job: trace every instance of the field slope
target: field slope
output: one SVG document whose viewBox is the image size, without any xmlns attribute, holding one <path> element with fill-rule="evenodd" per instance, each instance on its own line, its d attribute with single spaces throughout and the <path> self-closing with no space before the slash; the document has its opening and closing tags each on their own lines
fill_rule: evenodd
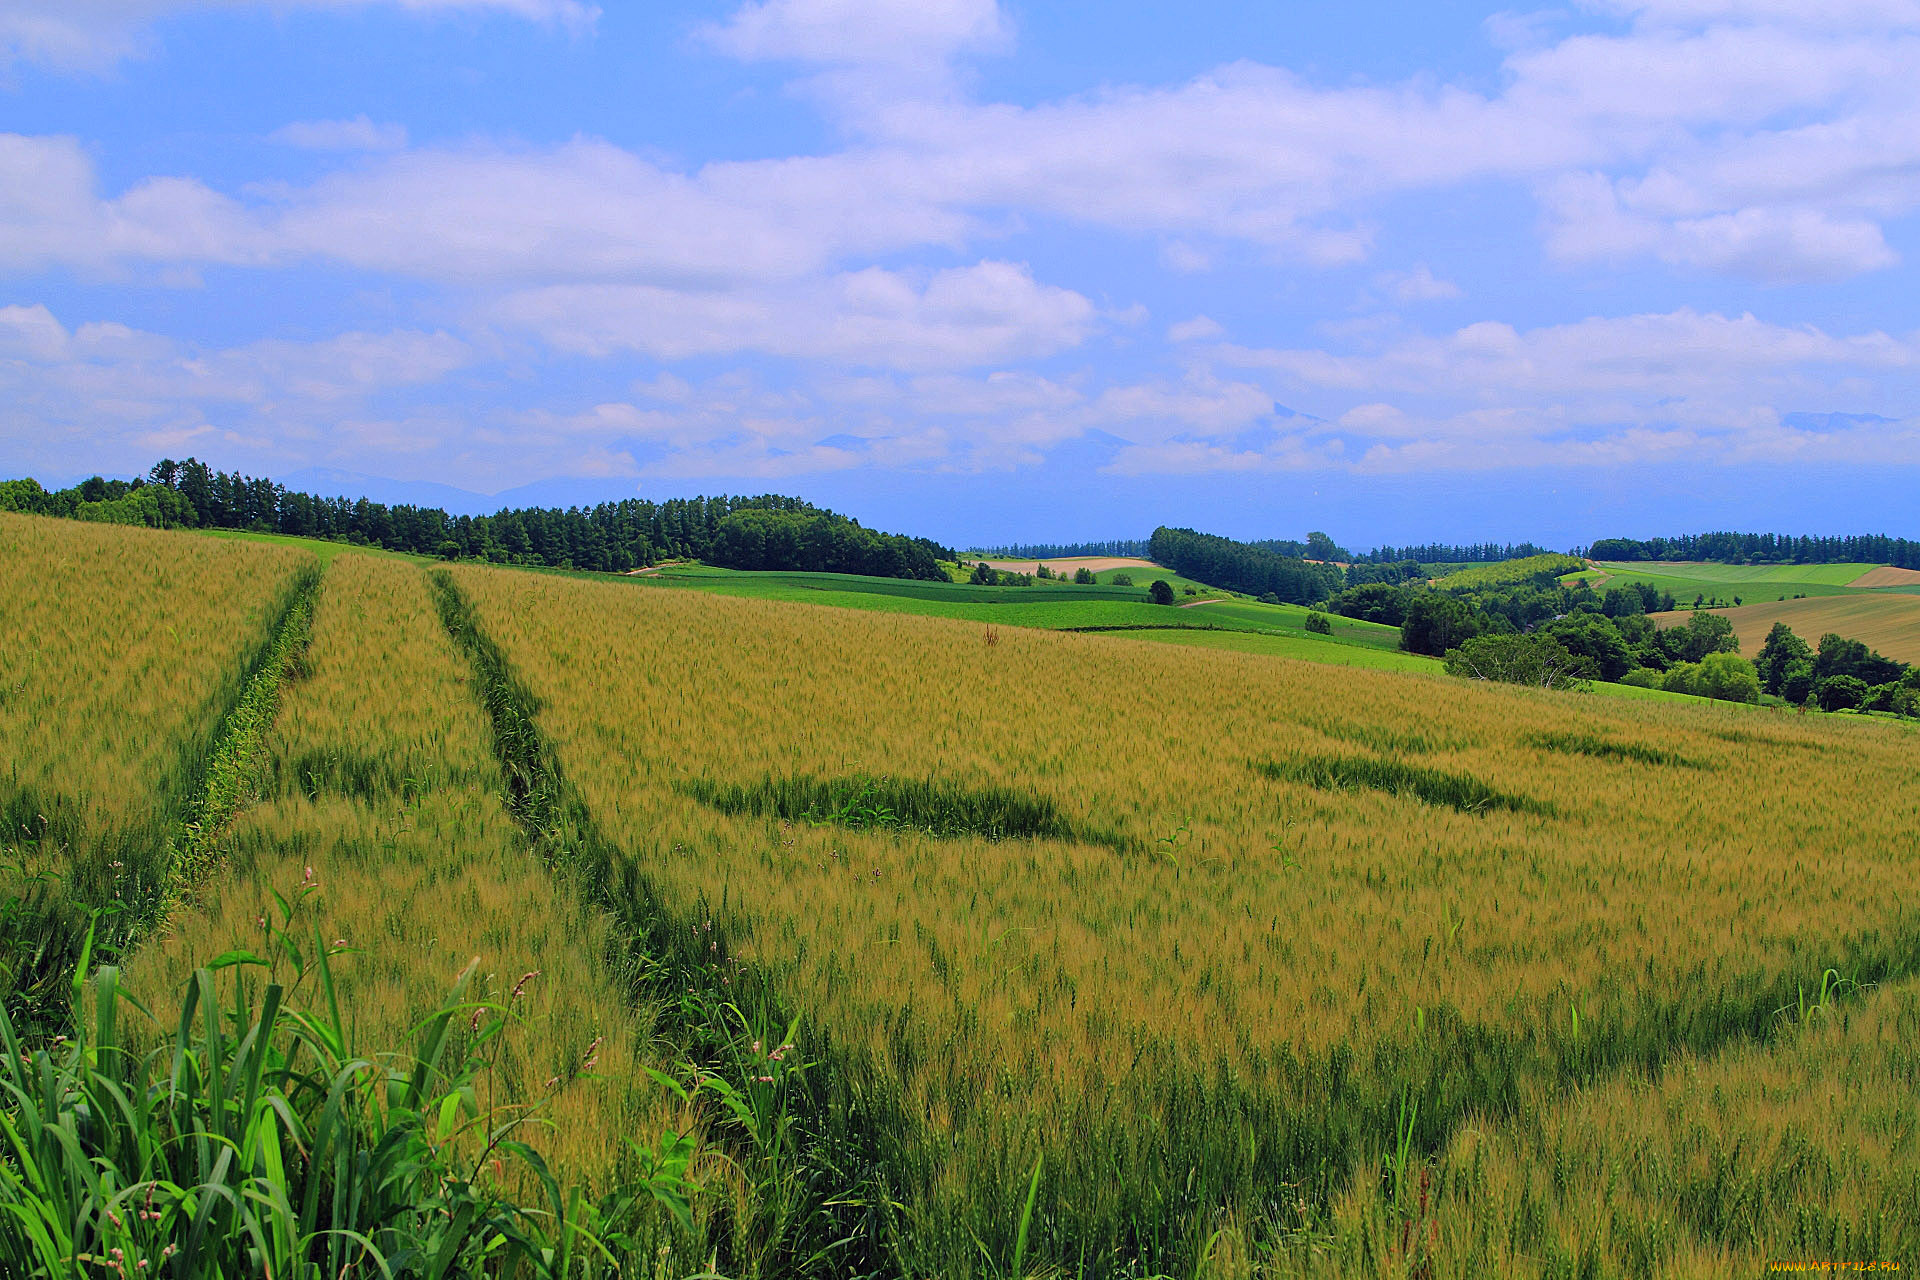
<svg viewBox="0 0 1920 1280">
<path fill-rule="evenodd" d="M 1188 1267 L 1214 1223 L 1254 1223 L 1276 1195 L 1330 1196 L 1404 1133 L 1415 1151 L 1438 1151 L 1471 1115 L 1511 1115 L 1584 1084 L 1775 1034 L 1774 1012 L 1829 967 L 1867 979 L 1911 971 L 1920 954 L 1920 922 L 1903 891 L 1917 868 L 1910 827 L 1920 802 L 1905 736 L 1868 724 L 1592 699 L 1093 637 L 1008 630 L 989 644 L 977 624 L 461 568 L 453 574 L 542 707 L 537 722 L 584 801 L 664 901 L 777 984 L 814 1029 L 807 1048 L 842 1099 L 885 1099 L 882 1161 L 906 1216 L 888 1228 L 910 1274 L 985 1274 L 1028 1236 L 1028 1254 L 1103 1274 Z M 955 811 L 1052 814 L 1023 839 L 920 826 L 913 814 L 944 795 Z M 1028 1233 L 1019 1204 L 1036 1160 L 1044 1168 Z"/>
<path fill-rule="evenodd" d="M 1831 632 L 1863 642 L 1891 658 L 1908 663 L 1920 663 L 1920 595 L 1873 593 L 1822 596 L 1756 603 L 1716 611 L 1732 621 L 1744 655 L 1757 655 L 1774 623 L 1785 623 L 1810 644 L 1817 645 L 1821 636 Z M 1689 616 L 1687 610 L 1653 615 L 1661 627 L 1684 626 Z"/>
</svg>

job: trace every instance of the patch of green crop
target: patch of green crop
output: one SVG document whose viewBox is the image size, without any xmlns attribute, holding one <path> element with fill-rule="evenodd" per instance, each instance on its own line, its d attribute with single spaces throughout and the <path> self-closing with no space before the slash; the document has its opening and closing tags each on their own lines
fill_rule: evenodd
<svg viewBox="0 0 1920 1280">
<path fill-rule="evenodd" d="M 1553 806 L 1529 797 L 1503 792 L 1471 775 L 1415 766 L 1393 759 L 1346 756 L 1306 755 L 1279 761 L 1253 762 L 1253 769 L 1271 779 L 1298 783 L 1328 791 L 1376 790 L 1399 796 L 1410 796 L 1430 805 L 1449 807 L 1466 814 L 1485 814 L 1499 809 L 1552 816 Z"/>
<path fill-rule="evenodd" d="M 1644 764 L 1702 769 L 1711 767 L 1706 763 L 1678 753 L 1640 743 L 1613 740 L 1590 733 L 1543 733 L 1529 734 L 1524 740 L 1527 744 L 1547 751 L 1605 759 L 1625 760 Z"/>
<path fill-rule="evenodd" d="M 724 784 L 697 777 L 679 785 L 682 793 L 731 815 L 748 814 L 867 830 L 919 830 L 938 837 L 1045 838 L 1122 846 L 1125 841 L 1116 834 L 1079 827 L 1060 811 L 1051 798 L 1037 792 L 994 786 L 970 788 L 935 780 L 866 776 L 821 779 L 806 775 L 769 776 L 748 784 Z"/>
</svg>

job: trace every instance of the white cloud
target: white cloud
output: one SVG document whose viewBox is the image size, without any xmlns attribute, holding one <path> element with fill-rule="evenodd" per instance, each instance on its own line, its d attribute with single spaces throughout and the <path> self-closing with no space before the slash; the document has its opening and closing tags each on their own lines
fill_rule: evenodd
<svg viewBox="0 0 1920 1280">
<path fill-rule="evenodd" d="M 44 305 L 0 307 L 0 430 L 15 464 L 63 473 L 82 457 L 141 469 L 157 455 L 203 438 L 234 444 L 266 438 L 323 449 L 344 447 L 342 409 L 366 404 L 384 394 L 432 385 L 474 361 L 469 345 L 447 333 L 404 330 L 379 333 L 351 332 L 312 342 L 273 339 L 227 348 L 203 348 L 115 323 L 90 322 L 68 328 Z"/>
<path fill-rule="evenodd" d="M 323 151 L 362 152 L 398 151 L 406 148 L 409 133 L 403 125 L 391 123 L 374 123 L 365 113 L 351 119 L 295 122 L 282 127 L 270 136 L 273 141 L 303 149 Z"/>
<path fill-rule="evenodd" d="M 745 60 L 789 60 L 835 66 L 861 63 L 910 64 L 938 63 L 959 52 L 1003 47 L 1011 31 L 995 0 L 760 0 L 737 9 L 725 22 L 704 28 L 703 35 L 718 50 Z"/>
<path fill-rule="evenodd" d="M 510 294 L 492 309 L 492 318 L 505 325 L 530 330 L 560 349 L 593 355 L 632 350 L 667 360 L 746 352 L 864 366 L 908 368 L 966 367 L 1013 358 L 1037 358 L 1080 344 L 1092 331 L 1096 317 L 1092 304 L 1078 293 L 1037 283 L 1024 265 L 987 261 L 971 267 L 941 270 L 919 278 L 873 267 L 788 289 L 717 291 L 674 290 L 652 285 L 557 285 Z"/>
<path fill-rule="evenodd" d="M 1315 350 L 1226 350 L 1220 359 L 1242 367 L 1273 369 L 1304 385 L 1359 391 L 1392 390 L 1434 395 L 1635 393 L 1669 399 L 1681 395 L 1800 385 L 1816 370 L 1895 371 L 1920 365 L 1916 344 L 1877 331 L 1840 338 L 1812 328 L 1768 324 L 1749 314 L 1734 317 L 1683 309 L 1671 313 L 1597 318 L 1521 331 L 1501 322 L 1478 322 L 1441 338 L 1415 337 L 1371 355 L 1341 355 Z"/>
<path fill-rule="evenodd" d="M 712 164 L 691 173 L 675 172 L 605 142 L 581 139 L 544 151 L 430 150 L 399 155 L 368 170 L 340 173 L 288 198 L 272 223 L 282 252 L 331 258 L 358 267 L 436 279 L 642 280 L 673 285 L 794 278 L 820 271 L 840 258 L 965 240 L 967 215 L 919 197 L 891 157 L 846 156 Z"/>
<path fill-rule="evenodd" d="M 977 103 L 884 80 L 846 89 L 854 142 L 830 154 L 710 164 L 684 172 L 592 138 L 536 150 L 482 146 L 401 153 L 293 191 L 239 201 L 186 179 L 104 200 L 94 194 L 91 166 L 71 143 L 61 212 L 23 230 L 0 220 L 0 262 L 107 261 L 136 254 L 224 262 L 327 258 L 356 267 L 442 280 L 685 282 L 794 279 L 920 248 L 961 250 L 1037 216 L 1155 238 L 1171 269 L 1207 271 L 1216 254 L 1200 246 L 1252 245 L 1278 261 L 1324 266 L 1365 260 L 1381 234 L 1375 211 L 1387 199 L 1489 179 L 1521 182 L 1539 191 L 1549 252 L 1566 261 L 1651 257 L 1683 267 L 1775 280 L 1821 278 L 1885 268 L 1896 260 L 1880 225 L 1920 206 L 1920 80 L 1920 32 L 1773 21 L 1720 22 L 1708 5 L 1706 26 L 1640 25 L 1620 35 L 1579 34 L 1508 58 L 1508 84 L 1492 95 L 1428 83 L 1320 88 L 1285 70 L 1238 62 L 1176 86 L 1120 88 L 1028 106 Z M 867 64 L 884 56 L 946 56 L 1004 32 L 1005 20 L 991 1 L 771 0 L 742 8 L 708 35 L 739 54 Z M 375 147 L 397 143 L 396 127 L 360 120 L 288 126 L 287 141 Z M 1411 302 L 1446 286 L 1432 278 L 1403 281 Z M 549 0 L 523 0 L 516 12 L 561 14 Z M 119 235 L 69 229 L 111 224 L 123 204 Z"/>
<path fill-rule="evenodd" d="M 1808 456 L 1855 461 L 1854 445 L 1877 459 L 1920 463 L 1920 437 L 1906 427 L 1869 446 L 1873 425 L 1848 425 L 1816 456 L 1811 430 L 1785 425 L 1780 405 L 1849 403 L 1865 392 L 1896 410 L 1920 365 L 1920 335 L 1900 338 L 1876 330 L 1848 335 L 1684 309 L 1666 314 L 1602 317 L 1522 331 L 1500 322 L 1477 322 L 1440 337 L 1407 337 L 1365 354 L 1222 347 L 1212 353 L 1221 365 L 1275 376 L 1287 398 L 1307 393 L 1335 418 L 1325 429 L 1347 439 L 1360 469 L 1467 468 L 1544 465 L 1619 466 L 1672 454 L 1701 462 Z M 1218 430 L 1206 443 L 1224 446 Z"/>
<path fill-rule="evenodd" d="M 173 14 L 251 8 L 330 10 L 336 11 L 388 7 L 419 15 L 460 12 L 490 12 L 577 29 L 589 29 L 599 15 L 598 7 L 583 0 L 10 0 L 0 12 L 0 70 L 15 62 L 33 62 L 68 70 L 98 71 L 151 48 L 150 25 Z"/>
<path fill-rule="evenodd" d="M 259 228 L 239 205 L 194 181 L 176 178 L 150 178 L 116 198 L 103 200 L 97 195 L 92 162 L 75 139 L 0 134 L 0 269 L 35 270 L 58 264 L 96 270 L 129 260 L 178 264 L 262 262 L 268 247 Z"/>
<path fill-rule="evenodd" d="M 1381 273 L 1374 282 L 1391 298 L 1398 302 L 1407 303 L 1455 299 L 1463 295 L 1461 289 L 1453 282 L 1436 277 L 1428 266 L 1422 264 L 1409 271 Z"/>
<path fill-rule="evenodd" d="M 1188 320 L 1172 324 L 1167 331 L 1167 340 L 1175 344 L 1210 340 L 1224 336 L 1226 330 L 1219 323 L 1204 315 L 1198 315 Z"/>
</svg>

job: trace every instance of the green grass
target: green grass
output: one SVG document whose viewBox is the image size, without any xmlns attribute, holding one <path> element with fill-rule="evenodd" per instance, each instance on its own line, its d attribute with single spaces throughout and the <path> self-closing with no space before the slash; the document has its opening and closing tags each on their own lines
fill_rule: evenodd
<svg viewBox="0 0 1920 1280">
<path fill-rule="evenodd" d="M 1591 692 L 1600 696 L 1643 701 L 1681 701 L 1694 704 L 1710 701 L 1693 695 L 1624 684 L 1594 681 L 1585 686 Z M 1730 707 L 1744 704 L 1722 703 L 1718 705 Z"/>
<path fill-rule="evenodd" d="M 1751 565 L 1737 565 L 1709 562 L 1695 563 L 1647 562 L 1601 562 L 1608 571 L 1633 573 L 1645 569 L 1666 576 L 1721 583 L 1782 583 L 1845 586 L 1880 565 L 1867 563 Z"/>
<path fill-rule="evenodd" d="M 1438 664 L 1398 652 L 1399 629 L 1332 616 L 1333 635 L 1313 636 L 1304 626 L 1309 609 L 1294 605 L 1272 605 L 1214 593 L 1215 602 L 1186 608 L 1148 604 L 1144 587 L 1068 586 L 1040 583 L 1024 588 L 995 588 L 825 574 L 741 572 L 702 566 L 679 566 L 633 579 L 653 586 L 703 590 L 730 595 L 967 620 L 989 624 L 1055 630 L 1109 631 L 1177 643 L 1210 644 L 1202 637 L 1232 633 L 1266 642 L 1259 646 L 1215 645 L 1308 660 L 1400 670 L 1425 670 Z M 1371 651 L 1371 657 L 1354 656 L 1354 649 Z"/>
<path fill-rule="evenodd" d="M 1462 813 L 1481 814 L 1499 810 L 1552 815 L 1552 806 L 1532 798 L 1501 791 L 1471 775 L 1411 765 L 1395 759 L 1371 757 L 1310 755 L 1253 764 L 1255 771 L 1273 780 L 1298 783 L 1327 791 L 1376 790 L 1399 796 L 1410 796 L 1430 805 L 1452 808 Z"/>
<path fill-rule="evenodd" d="M 197 529 L 186 531 L 201 536 L 222 539 L 270 543 L 309 550 L 319 558 L 323 567 L 336 556 L 345 553 L 367 554 L 391 557 L 419 564 L 439 563 L 436 557 L 387 550 L 382 548 L 340 541 L 249 530 Z"/>
<path fill-rule="evenodd" d="M 1679 604 L 1688 604 L 1700 594 L 1730 603 L 1738 595 L 1746 604 L 1798 595 L 1825 596 L 1856 594 L 1847 584 L 1877 566 L 1864 564 L 1739 566 L 1712 563 L 1700 564 L 1638 563 L 1602 563 L 1600 573 L 1590 570 L 1570 577 L 1586 578 L 1599 590 L 1646 582 L 1656 590 L 1671 593 Z"/>
<path fill-rule="evenodd" d="M 1602 759 L 1621 760 L 1645 764 L 1694 768 L 1708 768 L 1705 763 L 1678 753 L 1635 742 L 1618 740 L 1589 733 L 1537 733 L 1527 737 L 1524 741 L 1541 749 L 1569 755 L 1579 755 Z"/>
<path fill-rule="evenodd" d="M 1288 658 L 1320 664 L 1439 675 L 1444 671 L 1442 661 L 1427 656 L 1354 644 L 1342 644 L 1324 637 L 1273 635 L 1231 630 L 1156 629 L 1124 632 L 1127 638 Z"/>
<path fill-rule="evenodd" d="M 824 573 L 732 570 L 704 565 L 677 565 L 652 574 L 635 575 L 637 581 L 709 589 L 751 598 L 807 600 L 822 592 L 838 595 L 864 595 L 937 603 L 995 604 L 1101 600 L 1147 602 L 1145 587 L 1081 586 L 1040 581 L 1025 587 L 982 587 L 969 584 Z"/>
<path fill-rule="evenodd" d="M 863 776 L 823 779 L 804 775 L 770 776 L 750 784 L 719 784 L 705 778 L 690 779 L 677 788 L 687 795 L 731 815 L 749 814 L 819 825 L 830 823 L 855 829 L 883 831 L 909 829 L 947 838 L 975 835 L 989 839 L 1036 838 L 1081 841 L 1119 847 L 1125 844 L 1117 835 L 1077 829 L 1046 794 L 997 786 L 969 788 L 938 780 Z"/>
<path fill-rule="evenodd" d="M 347 948 L 301 936 L 297 908 L 289 906 L 264 956 L 237 949 L 199 969 L 174 1007 L 154 1002 L 174 1034 L 147 1053 L 138 1050 L 146 1008 L 122 989 L 114 966 L 74 981 L 75 1035 L 45 1044 L 23 1039 L 0 1009 L 0 1124 L 8 1155 L 0 1165 L 0 1274 L 11 1276 L 164 1276 L 181 1280 L 221 1280 L 232 1276 L 511 1275 L 554 1280 L 608 1275 L 591 1241 L 612 1242 L 636 1254 L 670 1235 L 651 1203 L 684 1204 L 684 1161 L 646 1191 L 597 1201 L 559 1183 L 517 1135 L 528 1119 L 503 1114 L 474 1089 L 488 1042 L 509 1029 L 507 1015 L 465 998 L 477 958 L 424 1023 L 416 1052 L 377 1052 L 359 1045 L 335 995 L 328 962 Z M 500 1159 L 468 1162 L 462 1150 L 475 1133 Z M 510 1163 L 534 1193 L 518 1201 L 505 1170 Z M 304 1008 L 293 999 L 312 980 Z"/>
<path fill-rule="evenodd" d="M 1325 612 L 1298 605 L 1271 605 L 1243 599 L 1236 599 L 1196 606 L 1190 612 L 1210 623 L 1236 623 L 1253 629 L 1291 631 L 1306 635 L 1305 624 L 1309 612 Z M 1333 630 L 1331 636 L 1320 636 L 1319 640 L 1364 645 L 1373 649 L 1399 650 L 1401 634 L 1398 627 L 1346 618 L 1336 614 L 1326 613 Z"/>
</svg>

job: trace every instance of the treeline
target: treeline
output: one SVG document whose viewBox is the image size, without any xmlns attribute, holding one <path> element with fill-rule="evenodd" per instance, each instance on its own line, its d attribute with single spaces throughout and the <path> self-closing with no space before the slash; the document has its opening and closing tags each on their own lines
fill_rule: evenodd
<svg viewBox="0 0 1920 1280">
<path fill-rule="evenodd" d="M 1856 640 L 1829 633 L 1814 647 L 1778 624 L 1755 662 L 1742 657 L 1732 623 L 1722 615 L 1696 609 L 1685 626 L 1660 628 L 1648 614 L 1673 610 L 1675 599 L 1643 582 L 1596 591 L 1584 581 L 1564 586 L 1559 579 L 1581 562 L 1548 553 L 1488 570 L 1473 570 L 1428 586 L 1369 583 L 1348 587 L 1327 605 L 1344 616 L 1401 627 L 1403 649 L 1444 658 L 1450 672 L 1473 677 L 1562 688 L 1586 679 L 1615 682 L 1731 701 L 1756 702 L 1766 695 L 1828 711 L 1854 709 L 1920 716 L 1920 671 L 1888 658 Z"/>
<path fill-rule="evenodd" d="M 1623 538 L 1600 539 L 1586 549 L 1588 558 L 1605 561 L 1710 561 L 1740 564 L 1768 564 L 1873 563 L 1920 570 L 1920 542 L 1881 535 L 1833 536 L 1829 537 L 1719 532 L 1642 540 Z"/>
<path fill-rule="evenodd" d="M 1115 540 L 1111 541 L 1062 544 L 1039 543 L 1031 544 L 1014 544 L 977 550 L 975 554 L 988 557 L 1013 560 L 1101 557 L 1147 558 L 1150 543 L 1139 540 Z"/>
<path fill-rule="evenodd" d="M 1316 604 L 1326 599 L 1344 585 L 1344 575 L 1338 567 L 1283 555 L 1255 545 L 1184 529 L 1162 527 L 1156 529 L 1148 542 L 1150 559 L 1178 574 L 1226 590 L 1297 604 Z"/>
<path fill-rule="evenodd" d="M 1348 561 L 1352 558 L 1347 550 L 1334 542 L 1329 535 L 1320 531 L 1312 531 L 1304 542 L 1287 539 L 1256 540 L 1245 545 L 1272 552 L 1285 558 L 1301 558 L 1325 562 Z"/>
<path fill-rule="evenodd" d="M 849 518 L 822 509 L 736 509 L 718 523 L 707 552 L 699 557 L 711 563 L 736 569 L 822 572 L 943 581 L 949 577 L 938 561 L 954 554 L 928 541 L 870 531 Z"/>
<path fill-rule="evenodd" d="M 160 528 L 205 528 L 247 530 L 325 539 L 443 558 L 621 573 L 671 558 L 695 558 L 740 568 L 782 567 L 894 577 L 944 577 L 935 561 L 954 554 L 933 542 L 866 530 L 858 522 L 792 497 L 774 495 L 609 502 L 590 507 L 505 509 L 491 516 L 451 516 L 444 509 L 310 494 L 286 488 L 268 479 L 223 473 L 193 458 L 161 461 L 144 477 L 128 481 L 94 477 L 68 489 L 49 491 L 32 479 L 0 481 L 0 510 Z M 752 520 L 727 522 L 751 511 Z"/>
<path fill-rule="evenodd" d="M 1527 558 L 1551 553 L 1529 541 L 1518 544 L 1430 544 L 1399 546 L 1382 546 L 1351 558 L 1357 562 L 1375 564 L 1411 561 L 1429 565 L 1467 563 L 1475 564 L 1494 563 Z"/>
</svg>

